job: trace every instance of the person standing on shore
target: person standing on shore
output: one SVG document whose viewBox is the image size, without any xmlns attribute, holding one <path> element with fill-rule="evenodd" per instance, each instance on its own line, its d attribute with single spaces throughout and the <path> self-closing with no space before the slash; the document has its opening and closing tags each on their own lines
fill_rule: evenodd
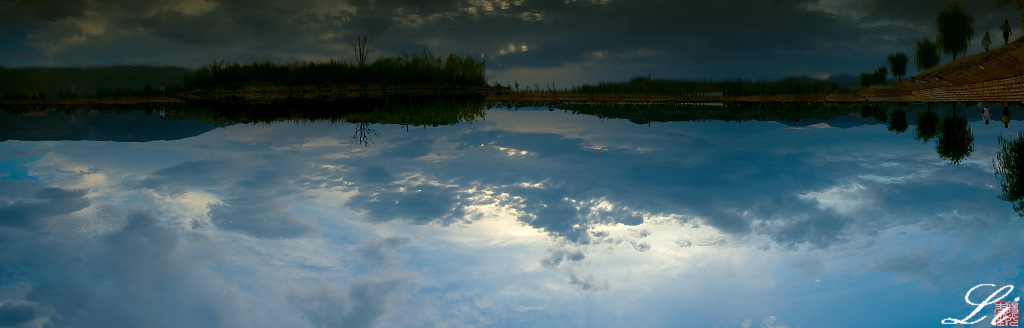
<svg viewBox="0 0 1024 328">
<path fill-rule="evenodd" d="M 1005 20 L 1003 25 L 999 28 L 1002 30 L 1004 39 L 1004 45 L 1008 44 L 1008 40 L 1012 29 L 1008 22 L 1008 20 Z"/>
<path fill-rule="evenodd" d="M 985 50 L 985 52 L 989 51 L 989 48 L 992 42 L 988 31 L 986 31 L 982 41 L 981 43 Z"/>
</svg>

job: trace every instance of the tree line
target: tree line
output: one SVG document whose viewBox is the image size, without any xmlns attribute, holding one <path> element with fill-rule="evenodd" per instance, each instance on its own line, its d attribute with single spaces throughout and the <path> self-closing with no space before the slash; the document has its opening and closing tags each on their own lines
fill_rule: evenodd
<svg viewBox="0 0 1024 328">
<path fill-rule="evenodd" d="M 604 82 L 596 84 L 585 84 L 570 88 L 566 91 L 574 93 L 589 94 L 617 94 L 675 96 L 702 95 L 721 92 L 723 96 L 779 95 L 786 94 L 816 94 L 853 93 L 851 89 L 840 86 L 837 82 L 824 81 L 798 77 L 792 77 L 777 81 L 759 81 L 755 82 L 739 80 L 731 81 L 655 80 L 647 77 L 638 77 L 626 82 Z"/>
<path fill-rule="evenodd" d="M 212 62 L 191 71 L 183 67 L 125 66 L 83 68 L 0 68 L 0 100 L 66 100 L 129 97 L 144 98 L 178 96 L 187 91 L 209 89 L 240 89 L 247 85 L 264 83 L 291 87 L 302 86 L 355 85 L 365 86 L 376 84 L 385 86 L 396 85 L 425 84 L 437 86 L 474 87 L 487 87 L 485 72 L 486 63 L 471 56 L 463 57 L 453 53 L 445 57 L 434 55 L 426 49 L 420 54 L 413 56 L 404 54 L 368 60 L 374 48 L 366 36 L 356 38 L 352 45 L 356 61 L 351 62 L 340 59 L 332 59 L 325 62 L 309 62 L 299 61 L 288 64 L 280 64 L 268 61 L 254 61 L 247 63 Z"/>
<path fill-rule="evenodd" d="M 296 62 L 289 64 L 279 64 L 267 61 L 255 61 L 243 64 L 218 62 L 205 65 L 183 77 L 182 82 L 186 89 L 238 89 L 252 83 L 270 83 L 291 86 L 318 86 L 336 84 L 430 84 L 475 87 L 487 87 L 485 75 L 485 62 L 476 60 L 471 56 L 462 57 L 455 54 L 444 57 L 435 56 L 425 49 L 420 55 L 412 56 L 405 54 L 399 56 L 378 58 L 371 63 L 365 63 L 365 57 L 359 57 L 361 63 L 353 63 L 337 59 L 333 59 L 326 62 Z"/>
</svg>

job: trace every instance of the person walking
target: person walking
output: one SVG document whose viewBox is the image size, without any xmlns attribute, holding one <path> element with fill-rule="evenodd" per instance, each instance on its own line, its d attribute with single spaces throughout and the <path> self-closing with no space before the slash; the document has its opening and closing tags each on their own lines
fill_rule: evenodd
<svg viewBox="0 0 1024 328">
<path fill-rule="evenodd" d="M 1008 44 L 1008 40 L 1012 29 L 1008 22 L 1008 20 L 1005 20 L 1004 24 L 999 28 L 1003 31 L 1004 45 Z"/>
<path fill-rule="evenodd" d="M 986 31 L 986 32 L 981 43 L 984 48 L 986 52 L 989 51 L 989 48 L 992 42 L 988 31 Z"/>
</svg>

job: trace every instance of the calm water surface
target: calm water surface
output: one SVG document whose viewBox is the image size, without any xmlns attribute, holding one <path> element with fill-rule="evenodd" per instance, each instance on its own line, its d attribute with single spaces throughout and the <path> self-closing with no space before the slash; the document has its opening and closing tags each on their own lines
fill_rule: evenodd
<svg viewBox="0 0 1024 328">
<path fill-rule="evenodd" d="M 900 135 L 852 116 L 816 125 L 793 126 L 774 122 L 673 122 L 645 125 L 549 110 L 488 110 L 484 121 L 428 128 L 324 123 L 241 125 L 195 130 L 194 136 L 170 141 L 5 141 L 0 152 L 0 325 L 195 327 L 540 326 L 795 327 L 940 326 L 942 318 L 964 318 L 974 309 L 963 301 L 966 291 L 979 284 L 1020 285 L 1022 220 L 1000 194 L 992 163 L 999 135 L 1016 136 L 1021 123 L 983 125 L 972 107 L 969 111 L 976 149 L 961 165 L 950 165 L 936 154 L 934 142 L 915 141 L 913 129 Z M 982 287 L 973 298 L 977 303 L 996 289 Z"/>
</svg>

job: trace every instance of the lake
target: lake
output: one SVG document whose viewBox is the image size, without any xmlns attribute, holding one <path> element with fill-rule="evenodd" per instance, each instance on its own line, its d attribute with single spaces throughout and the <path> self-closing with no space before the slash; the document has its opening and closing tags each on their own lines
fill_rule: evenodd
<svg viewBox="0 0 1024 328">
<path fill-rule="evenodd" d="M 915 114 L 926 105 L 908 105 L 909 130 L 897 134 L 877 120 L 843 112 L 830 119 L 724 121 L 712 119 L 678 121 L 628 120 L 545 107 L 493 108 L 454 124 L 420 125 L 304 121 L 221 125 L 189 120 L 161 120 L 157 113 L 63 115 L 53 110 L 6 116 L 0 155 L 0 287 L 2 325 L 193 327 L 426 327 L 443 326 L 556 327 L 816 327 L 939 326 L 944 318 L 966 319 L 974 309 L 963 297 L 976 286 L 969 300 L 979 303 L 1003 285 L 1017 285 L 1024 261 L 1021 216 L 1003 199 L 994 166 L 1000 137 L 1016 138 L 1024 112 L 1016 105 L 1007 129 L 999 121 L 1002 106 L 993 105 L 993 123 L 982 122 L 979 104 L 960 104 L 957 114 L 967 118 L 974 149 L 955 162 L 936 152 L 937 138 L 917 141 Z M 968 321 L 990 322 L 995 310 L 989 305 Z M 937 113 L 952 115 L 950 105 L 934 105 Z M 1021 295 L 1015 288 L 1003 301 Z"/>
</svg>

